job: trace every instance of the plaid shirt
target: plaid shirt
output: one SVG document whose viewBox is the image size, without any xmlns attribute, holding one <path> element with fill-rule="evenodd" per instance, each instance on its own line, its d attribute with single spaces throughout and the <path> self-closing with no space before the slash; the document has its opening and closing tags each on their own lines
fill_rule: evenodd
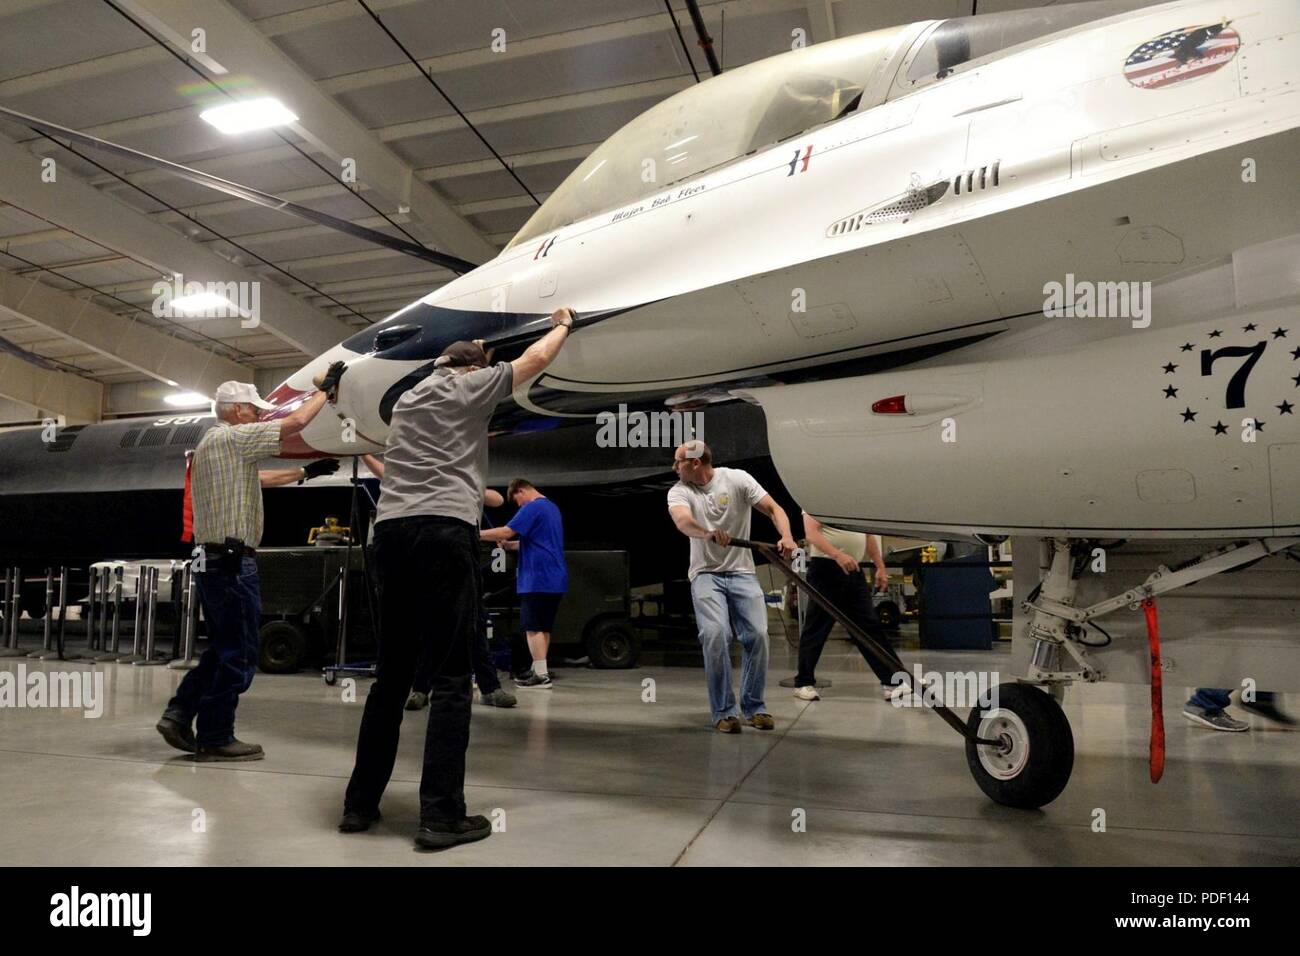
<svg viewBox="0 0 1300 956">
<path fill-rule="evenodd" d="M 276 456 L 280 448 L 280 422 L 271 422 L 234 425 L 220 422 L 202 437 L 194 455 L 191 474 L 195 543 L 222 543 L 228 537 L 240 539 L 248 547 L 258 547 L 263 530 L 263 504 L 257 464 L 259 460 Z"/>
</svg>

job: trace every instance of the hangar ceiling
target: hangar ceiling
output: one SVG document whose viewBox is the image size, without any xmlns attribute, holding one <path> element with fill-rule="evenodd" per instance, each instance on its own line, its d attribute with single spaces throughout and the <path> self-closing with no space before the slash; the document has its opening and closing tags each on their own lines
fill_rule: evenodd
<svg viewBox="0 0 1300 956">
<path fill-rule="evenodd" d="M 505 244 L 536 207 L 599 142 L 655 103 L 697 81 L 663 0 L 6 0 L 0 0 L 0 106 L 99 136 L 472 261 L 485 261 Z M 137 163 L 80 146 L 70 148 L 13 122 L 0 121 L 0 348 L 0 379 L 23 383 L 0 396 L 60 414 L 64 393 L 86 406 L 84 383 L 99 383 L 109 413 L 108 391 L 141 382 L 205 389 L 233 374 L 264 377 L 288 368 L 453 278 L 447 269 L 183 181 Z M 1018 0 L 702 0 L 701 8 L 725 69 L 788 50 L 796 29 L 815 42 L 899 23 L 1042 5 Z M 154 282 L 171 271 L 201 279 L 259 279 L 263 286 L 262 325 L 248 329 L 235 318 L 160 318 L 152 312 Z M 276 95 L 300 117 L 292 126 L 226 136 L 198 118 L 202 108 L 255 95 Z M 669 0 L 701 77 L 709 76 L 682 0 Z M 42 159 L 54 159 L 58 190 L 41 181 Z M 341 181 L 347 159 L 355 161 L 356 184 Z M 193 29 L 203 29 L 202 50 L 195 51 Z M 163 407 L 150 397 L 136 411 Z"/>
</svg>

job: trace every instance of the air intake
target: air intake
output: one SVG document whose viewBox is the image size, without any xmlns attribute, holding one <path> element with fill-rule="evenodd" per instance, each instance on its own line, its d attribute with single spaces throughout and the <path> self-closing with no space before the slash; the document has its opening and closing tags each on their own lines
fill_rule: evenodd
<svg viewBox="0 0 1300 956">
<path fill-rule="evenodd" d="M 950 182 L 946 180 L 922 189 L 913 189 L 882 204 L 837 221 L 827 229 L 826 236 L 832 238 L 857 231 L 865 226 L 893 222 L 906 222 L 915 214 L 941 199 L 949 189 Z"/>
</svg>

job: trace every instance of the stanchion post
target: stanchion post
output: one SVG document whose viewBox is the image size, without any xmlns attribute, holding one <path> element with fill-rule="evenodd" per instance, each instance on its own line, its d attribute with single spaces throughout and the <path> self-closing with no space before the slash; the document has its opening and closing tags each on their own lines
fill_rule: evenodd
<svg viewBox="0 0 1300 956">
<path fill-rule="evenodd" d="M 0 657 L 25 657 L 27 653 L 18 647 L 19 625 L 21 614 L 21 594 L 23 582 L 21 568 L 15 565 L 11 570 L 9 600 L 5 622 L 7 633 L 0 649 Z"/>
<path fill-rule="evenodd" d="M 146 578 L 147 567 L 141 565 L 138 570 L 135 592 L 135 601 L 132 630 L 132 645 L 130 654 L 118 657 L 118 663 L 129 664 L 134 664 L 144 660 L 141 653 L 142 629 L 142 623 L 145 606 Z"/>
<path fill-rule="evenodd" d="M 183 637 L 181 657 L 169 663 L 169 667 L 175 669 L 190 669 L 197 666 L 194 657 L 194 650 L 197 626 L 197 601 L 195 576 L 190 565 L 185 563 L 181 581 L 183 617 L 180 633 Z"/>
<path fill-rule="evenodd" d="M 83 657 L 78 653 L 67 653 L 65 645 L 67 612 L 68 608 L 69 582 L 69 568 L 63 565 L 60 569 L 59 578 L 59 596 L 58 627 L 55 647 L 49 652 L 42 656 L 43 660 L 57 659 L 66 661 L 79 660 Z"/>
<path fill-rule="evenodd" d="M 29 657 L 38 659 L 42 657 L 52 649 L 54 611 L 54 596 L 55 580 L 53 567 L 47 567 L 45 583 L 45 598 L 44 602 L 45 612 L 43 617 L 42 636 L 42 647 L 40 651 L 31 653 Z"/>
<path fill-rule="evenodd" d="M 152 666 L 166 662 L 154 659 L 159 575 L 159 569 L 155 566 L 148 567 L 146 620 L 145 629 L 145 643 L 142 661 L 136 662 L 138 666 Z"/>
<path fill-rule="evenodd" d="M 113 597 L 110 650 L 116 659 L 120 650 L 120 631 L 124 578 L 124 567 L 120 565 L 114 568 L 113 581 Z"/>
</svg>

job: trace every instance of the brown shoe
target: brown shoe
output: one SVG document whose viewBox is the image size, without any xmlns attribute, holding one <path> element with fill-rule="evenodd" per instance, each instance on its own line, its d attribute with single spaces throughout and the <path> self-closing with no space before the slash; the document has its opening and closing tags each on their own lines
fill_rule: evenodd
<svg viewBox="0 0 1300 956">
<path fill-rule="evenodd" d="M 738 718 L 734 716 L 729 716 L 718 721 L 715 725 L 715 730 L 720 733 L 733 734 L 737 734 L 741 732 L 741 724 Z"/>
<path fill-rule="evenodd" d="M 249 761 L 263 759 L 265 755 L 260 745 L 245 743 L 236 739 L 227 744 L 218 746 L 206 746 L 200 745 L 194 759 L 198 761 Z"/>
<path fill-rule="evenodd" d="M 770 730 L 774 729 L 774 720 L 771 715 L 764 713 L 758 713 L 745 720 L 745 724 L 760 730 Z"/>
</svg>

